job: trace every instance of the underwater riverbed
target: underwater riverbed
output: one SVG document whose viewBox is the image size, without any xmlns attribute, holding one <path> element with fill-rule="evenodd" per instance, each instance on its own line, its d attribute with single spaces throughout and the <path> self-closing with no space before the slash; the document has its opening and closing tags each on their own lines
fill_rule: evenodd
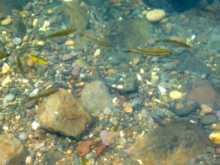
<svg viewBox="0 0 220 165">
<path fill-rule="evenodd" d="M 25 164 L 66 165 L 173 165 L 215 165 L 220 164 L 220 13 L 220 1 L 214 0 L 179 1 L 175 0 L 72 0 L 11 1 L 0 0 L 0 149 L 0 164 L 21 165 Z"/>
</svg>

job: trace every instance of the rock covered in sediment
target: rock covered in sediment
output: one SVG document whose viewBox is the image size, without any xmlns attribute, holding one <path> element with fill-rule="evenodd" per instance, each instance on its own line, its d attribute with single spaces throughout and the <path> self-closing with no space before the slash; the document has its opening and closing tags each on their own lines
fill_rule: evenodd
<svg viewBox="0 0 220 165">
<path fill-rule="evenodd" d="M 14 136 L 7 134 L 3 134 L 1 135 L 0 136 L 0 164 L 5 164 L 16 165 L 25 164 L 26 153 L 27 153 L 24 147 L 19 140 L 14 137 Z"/>
<path fill-rule="evenodd" d="M 141 164 L 163 164 L 167 165 L 174 164 L 181 160 L 181 165 L 189 164 L 195 159 L 202 155 L 201 154 L 205 153 L 207 148 L 210 144 L 206 134 L 202 128 L 196 124 L 190 123 L 186 121 L 174 121 L 169 123 L 168 123 L 161 127 L 159 127 L 154 130 L 150 132 L 145 136 L 142 134 L 137 137 L 136 142 L 129 148 L 126 151 L 132 159 L 136 160 L 140 160 L 140 162 L 144 162 Z M 211 134 L 209 138 L 215 138 L 219 135 L 215 135 Z M 218 139 L 214 139 L 217 141 Z"/>
<path fill-rule="evenodd" d="M 84 107 L 89 111 L 95 115 L 95 114 L 99 114 L 101 112 L 105 109 L 107 108 L 111 108 L 112 106 L 112 99 L 105 85 L 100 81 L 96 81 L 89 83 L 85 85 L 84 89 L 82 90 L 81 97 L 81 101 Z"/>
<path fill-rule="evenodd" d="M 77 99 L 73 97 L 73 95 L 66 90 L 62 89 L 59 89 L 59 91 L 51 95 L 44 99 L 42 103 L 39 105 L 38 112 L 38 117 L 40 124 L 41 127 L 67 136 L 77 136 L 84 132 L 91 120 L 91 119 L 90 115 L 86 112 L 80 103 Z"/>
</svg>

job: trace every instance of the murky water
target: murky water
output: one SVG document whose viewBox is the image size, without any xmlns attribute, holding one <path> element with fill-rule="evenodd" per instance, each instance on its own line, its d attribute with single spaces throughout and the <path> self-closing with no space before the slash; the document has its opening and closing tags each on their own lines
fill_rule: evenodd
<svg viewBox="0 0 220 165">
<path fill-rule="evenodd" d="M 48 0 L 34 1 L 0 0 L 0 119 L 0 164 L 67 164 L 134 165 L 138 164 L 167 165 L 175 165 L 220 164 L 220 61 L 220 2 L 216 0 L 82 0 Z"/>
</svg>

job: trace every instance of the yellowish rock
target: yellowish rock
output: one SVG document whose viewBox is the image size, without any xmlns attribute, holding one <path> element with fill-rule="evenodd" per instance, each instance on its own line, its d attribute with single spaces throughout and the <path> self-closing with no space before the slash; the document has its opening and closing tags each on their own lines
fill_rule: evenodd
<svg viewBox="0 0 220 165">
<path fill-rule="evenodd" d="M 220 122 L 216 122 L 218 123 L 213 123 L 211 126 L 211 128 L 215 131 L 220 131 Z"/>
<path fill-rule="evenodd" d="M 214 144 L 220 144 L 220 132 L 212 132 L 209 136 L 209 140 Z"/>
<path fill-rule="evenodd" d="M 66 46 L 73 47 L 75 46 L 75 41 L 70 39 L 66 41 L 65 44 Z"/>
<path fill-rule="evenodd" d="M 6 74 L 10 72 L 11 71 L 11 67 L 6 63 L 4 63 L 2 67 L 1 73 L 4 74 Z"/>
<path fill-rule="evenodd" d="M 203 115 L 209 114 L 213 112 L 213 110 L 210 106 L 205 104 L 201 104 L 200 109 L 201 109 L 200 114 L 200 115 L 204 116 Z"/>
<path fill-rule="evenodd" d="M 9 16 L 7 17 L 1 21 L 1 25 L 8 25 L 12 23 L 13 21 L 13 19 Z"/>
<path fill-rule="evenodd" d="M 86 130 L 87 127 L 91 120 L 91 119 L 90 115 L 86 112 L 79 101 L 68 91 L 64 89 L 59 89 L 56 93 L 52 94 L 49 96 L 44 98 L 44 100 L 39 104 L 38 111 L 38 116 L 39 122 L 41 127 L 50 131 L 62 134 L 66 136 L 77 136 L 79 135 Z"/>
<path fill-rule="evenodd" d="M 25 164 L 25 159 L 27 154 L 26 150 L 20 141 L 13 136 L 14 135 L 5 134 L 1 134 L 0 137 L 0 163 L 1 165 L 5 164 L 12 165 L 12 164 L 16 165 Z"/>
<path fill-rule="evenodd" d="M 146 17 L 148 21 L 153 22 L 158 22 L 162 20 L 166 15 L 166 12 L 164 10 L 160 9 L 154 9 L 146 13 Z"/>
<path fill-rule="evenodd" d="M 169 93 L 169 97 L 174 100 L 177 100 L 182 98 L 183 96 L 183 95 L 180 91 L 174 90 Z"/>
<path fill-rule="evenodd" d="M 123 106 L 123 111 L 127 113 L 132 113 L 133 112 L 133 108 L 131 104 L 129 103 L 124 103 Z"/>
<path fill-rule="evenodd" d="M 44 46 L 45 45 L 45 41 L 41 40 L 35 40 L 34 44 L 37 46 Z"/>
<path fill-rule="evenodd" d="M 5 77 L 1 83 L 1 86 L 4 87 L 6 86 L 12 82 L 12 80 L 10 76 L 7 76 L 6 79 Z"/>
</svg>

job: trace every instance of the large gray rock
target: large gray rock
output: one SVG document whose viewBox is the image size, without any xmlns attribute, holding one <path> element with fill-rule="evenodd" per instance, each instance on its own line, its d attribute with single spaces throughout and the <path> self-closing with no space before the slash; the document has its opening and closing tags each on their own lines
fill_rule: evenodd
<svg viewBox="0 0 220 165">
<path fill-rule="evenodd" d="M 3 165 L 20 165 L 25 164 L 26 153 L 27 153 L 24 147 L 19 140 L 14 137 L 14 136 L 6 134 L 2 134 L 1 136 L 0 134 L 0 164 Z"/>
<path fill-rule="evenodd" d="M 101 112 L 105 109 L 107 108 L 111 108 L 112 106 L 112 99 L 105 85 L 100 81 L 95 81 L 87 84 L 86 85 L 82 91 L 81 96 L 81 101 L 84 107 L 89 111 L 95 115 L 99 114 Z"/>
<path fill-rule="evenodd" d="M 86 129 L 88 124 L 90 123 L 91 119 L 90 115 L 86 112 L 84 110 L 79 101 L 74 98 L 71 93 L 70 94 L 67 90 L 61 89 L 60 88 L 58 92 L 51 95 L 44 99 L 42 103 L 39 105 L 38 112 L 38 117 L 41 127 L 67 136 L 77 136 L 81 134 Z"/>
</svg>

